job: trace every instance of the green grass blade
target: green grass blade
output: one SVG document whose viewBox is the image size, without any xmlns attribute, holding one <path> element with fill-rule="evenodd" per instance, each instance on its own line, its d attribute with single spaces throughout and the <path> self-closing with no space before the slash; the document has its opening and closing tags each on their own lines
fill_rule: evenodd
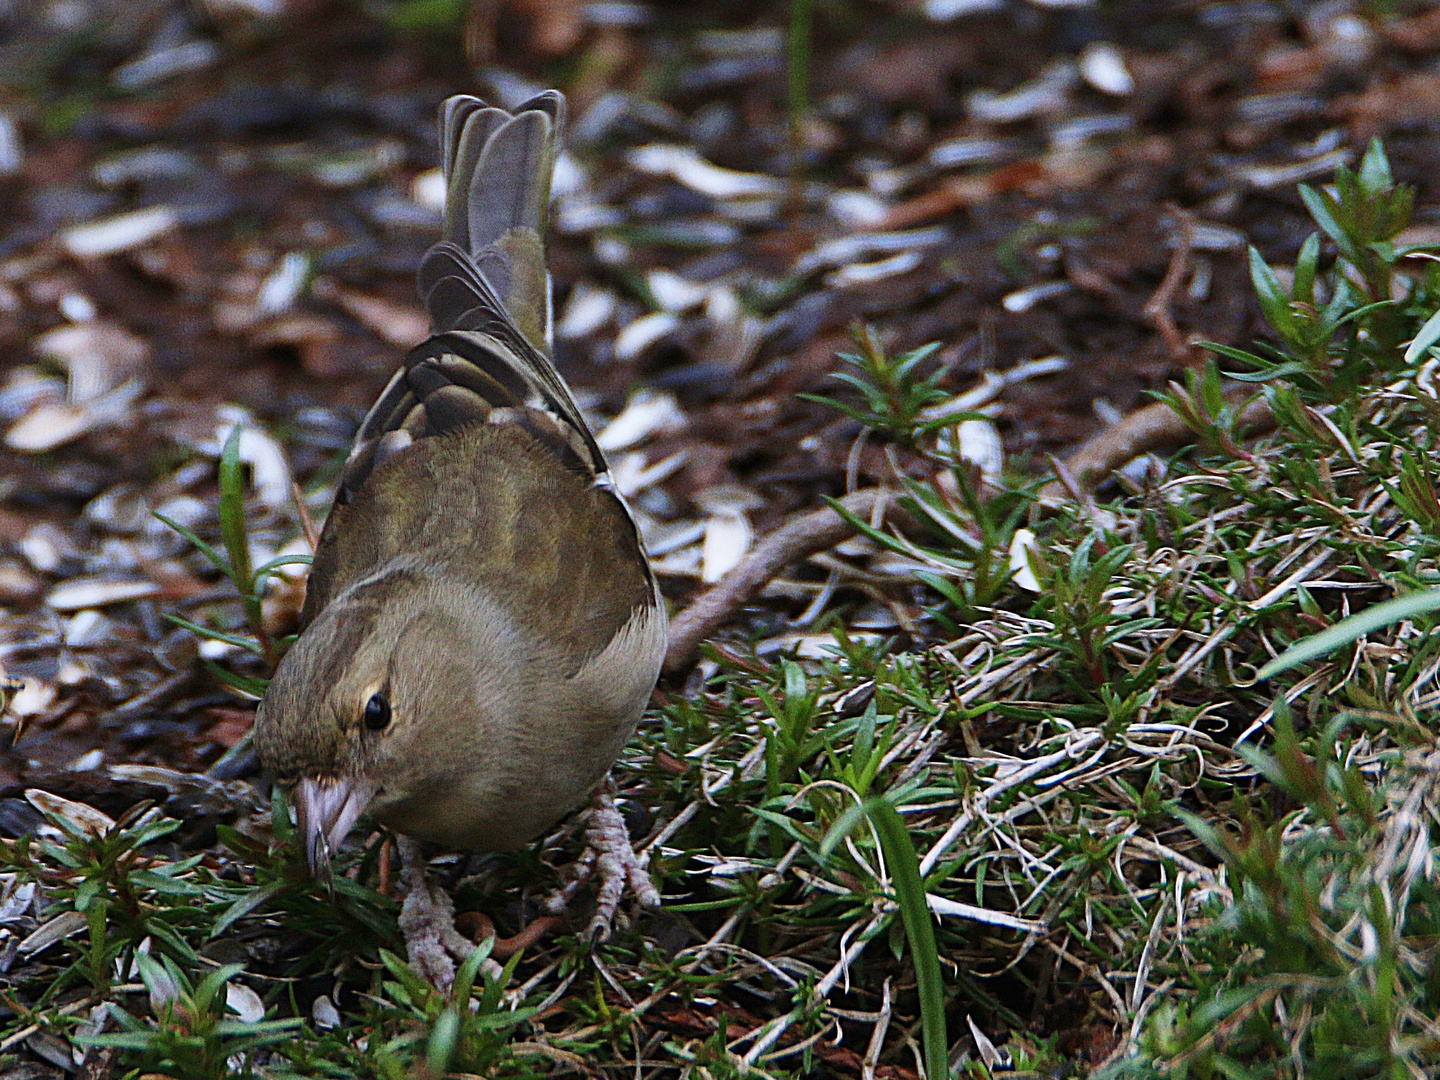
<svg viewBox="0 0 1440 1080">
<path fill-rule="evenodd" d="M 445 1010 L 434 1024 L 428 1042 L 426 1054 L 426 1063 L 431 1075 L 440 1076 L 446 1072 L 453 1056 L 458 1042 L 460 1023 L 459 1015 L 453 1007 Z"/>
<path fill-rule="evenodd" d="M 1264 680 L 1325 655 L 1369 633 L 1412 617 L 1440 611 L 1440 589 L 1433 589 L 1394 598 L 1377 604 L 1297 643 L 1263 666 L 1258 673 L 1258 679 Z"/>
<path fill-rule="evenodd" d="M 218 569 L 227 575 L 231 577 L 231 569 L 228 560 L 216 549 L 201 539 L 196 533 L 167 516 L 157 511 L 152 511 L 153 516 L 183 537 L 205 556 Z"/>
<path fill-rule="evenodd" d="M 877 831 L 894 887 L 915 968 L 922 1020 L 924 1057 L 928 1080 L 948 1080 L 948 1046 L 942 981 L 934 930 L 916 850 L 902 818 L 893 806 L 882 797 L 866 802 L 866 811 Z"/>
<path fill-rule="evenodd" d="M 293 554 L 280 556 L 270 560 L 254 571 L 251 587 L 251 592 L 258 595 L 264 587 L 267 578 L 274 575 L 277 571 L 286 566 L 299 565 L 309 566 L 313 564 L 313 556 L 308 554 Z"/>
<path fill-rule="evenodd" d="M 1267 320 L 1280 336 L 1289 343 L 1295 335 L 1295 316 L 1291 306 L 1291 298 L 1285 292 L 1274 272 L 1253 245 L 1249 250 L 1250 269 L 1253 287 Z"/>
<path fill-rule="evenodd" d="M 1429 347 L 1440 341 L 1440 308 L 1426 321 L 1408 347 L 1404 355 L 1404 360 L 1408 363 L 1413 363 L 1420 358 Z"/>
<path fill-rule="evenodd" d="M 222 537 L 229 559 L 231 579 L 244 597 L 251 592 L 252 574 L 248 539 L 244 513 L 244 497 L 245 483 L 240 455 L 240 445 L 243 429 L 239 423 L 232 428 L 222 451 L 219 464 L 219 512 Z"/>
<path fill-rule="evenodd" d="M 241 675 L 227 670 L 212 661 L 204 660 L 203 665 L 206 669 L 217 681 L 241 694 L 258 700 L 264 697 L 269 680 Z"/>
<path fill-rule="evenodd" d="M 209 628 L 173 613 L 165 613 L 163 617 L 170 622 L 187 630 L 204 639 L 220 641 L 246 650 L 263 658 L 264 653 L 255 640 L 244 636 L 227 633 Z"/>
<path fill-rule="evenodd" d="M 275 882 L 246 893 L 229 907 L 216 921 L 211 929 L 209 937 L 213 939 L 223 934 L 238 920 L 254 911 L 280 893 L 286 887 L 280 882 Z"/>
</svg>

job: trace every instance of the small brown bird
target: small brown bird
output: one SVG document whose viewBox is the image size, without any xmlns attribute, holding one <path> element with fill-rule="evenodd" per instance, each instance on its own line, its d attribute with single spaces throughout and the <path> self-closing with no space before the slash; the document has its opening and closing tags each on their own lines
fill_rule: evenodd
<svg viewBox="0 0 1440 1080">
<path fill-rule="evenodd" d="M 448 920 L 448 900 L 426 889 L 416 839 L 459 848 L 512 849 L 534 838 L 595 790 L 632 734 L 658 677 L 667 635 L 664 607 L 633 519 L 610 479 L 602 453 L 548 356 L 551 303 L 543 235 L 565 99 L 551 90 L 508 112 L 468 96 L 453 96 L 440 107 L 440 129 L 447 194 L 442 237 L 421 262 L 419 287 L 432 319 L 432 335 L 409 354 L 363 422 L 316 550 L 298 639 L 281 662 L 257 715 L 254 741 L 262 762 L 276 780 L 291 787 L 311 868 L 327 875 L 330 858 L 362 813 L 399 832 L 410 890 L 402 917 L 413 964 L 439 982 L 449 978 L 442 946 L 465 951 Z M 589 817 L 592 863 L 601 873 L 597 919 L 607 924 L 627 881 L 646 904 L 659 899 L 629 844 L 604 784 Z"/>
</svg>

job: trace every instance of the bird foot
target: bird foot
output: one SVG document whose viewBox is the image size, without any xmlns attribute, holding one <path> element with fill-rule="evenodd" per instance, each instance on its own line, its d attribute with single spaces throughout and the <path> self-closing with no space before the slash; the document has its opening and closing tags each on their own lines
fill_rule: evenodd
<svg viewBox="0 0 1440 1080">
<path fill-rule="evenodd" d="M 455 928 L 453 903 L 443 890 L 431 887 L 425 879 L 426 862 L 417 842 L 407 837 L 399 837 L 398 842 L 405 896 L 398 922 L 406 944 L 407 955 L 411 968 L 441 991 L 447 991 L 454 982 L 457 960 L 464 962 L 477 946 Z M 502 969 L 488 957 L 481 968 L 488 974 L 498 977 Z"/>
<path fill-rule="evenodd" d="M 589 808 L 584 812 L 586 849 L 570 870 L 571 879 L 544 902 L 544 909 L 551 914 L 559 914 L 564 911 L 580 886 L 593 877 L 596 881 L 595 910 L 587 930 L 593 942 L 605 941 L 610 936 L 615 916 L 627 886 L 642 907 L 659 908 L 662 898 L 648 875 L 648 855 L 637 855 L 631 844 L 627 826 L 614 801 L 615 787 L 613 779 L 607 775 L 596 788 Z"/>
</svg>

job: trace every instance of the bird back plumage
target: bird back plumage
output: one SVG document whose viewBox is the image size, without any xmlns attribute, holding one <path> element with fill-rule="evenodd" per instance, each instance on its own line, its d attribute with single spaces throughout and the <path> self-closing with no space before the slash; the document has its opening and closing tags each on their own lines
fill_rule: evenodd
<svg viewBox="0 0 1440 1080">
<path fill-rule="evenodd" d="M 534 410 L 538 415 L 525 418 L 578 467 L 603 475 L 606 465 L 569 392 L 549 361 L 550 292 L 544 244 L 551 181 L 564 114 L 564 98 L 556 91 L 546 91 L 512 113 L 460 94 L 442 104 L 439 122 L 447 195 L 441 240 L 424 256 L 417 283 L 431 318 L 433 337 L 410 354 L 364 420 L 340 491 L 342 500 L 359 487 L 375 464 L 413 440 L 491 418 L 493 410 Z"/>
<path fill-rule="evenodd" d="M 564 471 L 582 476 L 597 489 L 597 511 L 621 528 L 623 544 L 634 550 L 636 570 L 628 592 L 639 603 L 654 603 L 654 584 L 631 516 L 609 482 L 608 465 L 549 355 L 550 291 L 544 248 L 551 180 L 565 109 L 562 95 L 548 90 L 511 112 L 462 95 L 449 98 L 440 109 L 439 124 L 447 197 L 441 240 L 426 253 L 418 274 L 418 286 L 432 321 L 432 337 L 410 352 L 361 425 L 317 553 L 302 621 L 307 624 L 324 603 L 365 567 L 367 546 L 349 543 L 354 558 L 335 549 L 346 540 L 337 527 L 344 509 L 363 492 L 378 468 L 423 440 L 458 433 L 475 424 L 498 425 L 532 440 Z M 507 478 L 497 475 L 470 477 L 478 485 L 507 485 Z M 415 470 L 434 454 L 412 455 Z"/>
</svg>

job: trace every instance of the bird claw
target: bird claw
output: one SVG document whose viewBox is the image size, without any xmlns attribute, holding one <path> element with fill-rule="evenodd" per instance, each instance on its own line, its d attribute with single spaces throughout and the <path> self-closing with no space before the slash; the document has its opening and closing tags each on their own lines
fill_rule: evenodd
<svg viewBox="0 0 1440 1080">
<path fill-rule="evenodd" d="M 595 909 L 587 931 L 593 945 L 609 939 L 616 914 L 627 888 L 643 908 L 659 908 L 662 897 L 648 875 L 648 855 L 637 855 L 631 844 L 628 828 L 614 801 L 615 785 L 608 775 L 596 788 L 590 806 L 584 812 L 586 849 L 569 871 L 569 881 L 544 901 L 543 908 L 550 915 L 562 914 L 582 884 L 593 879 L 596 886 Z M 457 960 L 463 962 L 477 947 L 455 928 L 453 903 L 443 890 L 431 887 L 425 880 L 426 862 L 416 841 L 404 836 L 397 838 L 405 895 L 399 920 L 411 968 L 443 992 L 453 984 Z M 486 958 L 485 971 L 497 976 L 501 970 L 494 960 Z"/>
<path fill-rule="evenodd" d="M 648 855 L 638 855 L 631 844 L 626 822 L 614 802 L 615 787 L 613 779 L 607 775 L 596 788 L 589 808 L 584 812 L 586 848 L 571 870 L 571 879 L 544 902 L 544 909 L 551 914 L 559 914 L 564 911 L 580 886 L 593 877 L 596 881 L 595 910 L 587 931 L 593 945 L 607 940 L 611 933 L 615 916 L 627 886 L 642 907 L 658 909 L 662 900 L 648 873 Z"/>
<path fill-rule="evenodd" d="M 405 896 L 398 922 L 406 944 L 407 955 L 411 968 L 441 991 L 447 991 L 454 982 L 457 960 L 463 962 L 477 947 L 455 928 L 453 903 L 443 890 L 431 887 L 425 880 L 426 863 L 417 842 L 407 837 L 399 837 L 398 842 Z M 497 977 L 501 971 L 498 964 L 487 958 L 483 966 L 488 973 Z"/>
</svg>

